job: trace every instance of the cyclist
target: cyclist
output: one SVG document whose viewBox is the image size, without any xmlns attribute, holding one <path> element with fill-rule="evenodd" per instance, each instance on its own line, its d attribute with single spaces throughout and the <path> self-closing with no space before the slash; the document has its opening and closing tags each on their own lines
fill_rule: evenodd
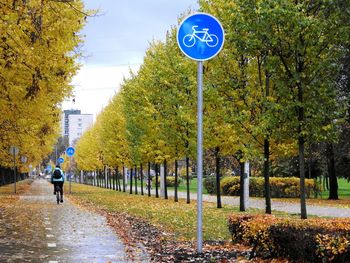
<svg viewBox="0 0 350 263">
<path fill-rule="evenodd" d="M 56 167 L 51 176 L 51 182 L 54 186 L 54 196 L 56 193 L 56 186 L 59 186 L 60 188 L 60 194 L 61 198 L 60 201 L 62 204 L 63 200 L 63 185 L 65 180 L 63 171 L 61 170 L 60 165 L 56 165 Z"/>
</svg>

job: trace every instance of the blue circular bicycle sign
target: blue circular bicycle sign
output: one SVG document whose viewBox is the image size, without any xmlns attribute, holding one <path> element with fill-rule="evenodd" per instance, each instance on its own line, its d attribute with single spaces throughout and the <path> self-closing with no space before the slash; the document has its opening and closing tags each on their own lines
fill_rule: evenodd
<svg viewBox="0 0 350 263">
<path fill-rule="evenodd" d="M 64 158 L 60 157 L 59 159 L 58 157 L 58 163 L 60 164 L 64 163 Z"/>
<path fill-rule="evenodd" d="M 76 150 L 72 147 L 68 147 L 66 150 L 66 154 L 70 157 L 74 155 L 75 151 Z"/>
<path fill-rule="evenodd" d="M 194 60 L 199 61 L 203 61 L 208 60 L 216 56 L 221 50 L 223 46 L 224 42 L 224 30 L 221 24 L 214 16 L 204 13 L 196 13 L 189 16 L 183 20 L 179 27 L 177 34 L 177 41 L 180 48 L 183 53 L 188 57 Z"/>
</svg>

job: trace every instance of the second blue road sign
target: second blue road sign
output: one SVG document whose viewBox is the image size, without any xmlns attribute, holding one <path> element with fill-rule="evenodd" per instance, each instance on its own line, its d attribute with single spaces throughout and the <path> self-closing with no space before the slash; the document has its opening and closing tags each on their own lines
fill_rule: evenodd
<svg viewBox="0 0 350 263">
<path fill-rule="evenodd" d="M 74 155 L 75 151 L 76 150 L 72 147 L 68 147 L 66 150 L 67 157 L 68 156 L 70 157 Z"/>
</svg>

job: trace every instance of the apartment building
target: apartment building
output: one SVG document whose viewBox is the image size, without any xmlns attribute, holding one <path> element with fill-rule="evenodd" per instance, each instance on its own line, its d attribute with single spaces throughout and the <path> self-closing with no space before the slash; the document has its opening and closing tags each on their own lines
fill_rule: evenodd
<svg viewBox="0 0 350 263">
<path fill-rule="evenodd" d="M 70 146 L 73 146 L 77 139 L 79 139 L 82 135 L 88 128 L 92 126 L 93 122 L 93 114 L 81 114 L 81 110 L 64 110 L 63 114 L 62 115 L 62 125 L 61 123 L 62 131 L 62 136 L 64 136 L 68 137 L 68 141 Z"/>
</svg>

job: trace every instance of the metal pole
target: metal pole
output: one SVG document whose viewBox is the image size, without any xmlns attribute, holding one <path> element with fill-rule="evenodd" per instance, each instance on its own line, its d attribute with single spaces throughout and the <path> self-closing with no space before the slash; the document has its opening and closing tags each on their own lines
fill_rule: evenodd
<svg viewBox="0 0 350 263">
<path fill-rule="evenodd" d="M 57 144 L 56 142 L 55 149 L 55 164 L 59 163 L 58 162 L 57 149 Z"/>
<path fill-rule="evenodd" d="M 71 170 L 72 161 L 72 157 L 70 155 L 69 160 L 70 158 L 69 173 L 69 194 L 71 194 L 71 184 L 72 176 L 71 172 L 72 168 Z"/>
<path fill-rule="evenodd" d="M 199 60 L 198 64 L 197 75 L 197 86 L 198 84 L 197 91 L 197 178 L 198 182 L 197 187 L 197 252 L 202 254 L 202 242 L 203 244 L 202 237 L 202 180 L 203 166 L 202 168 L 203 162 L 202 160 L 203 156 L 203 149 L 202 145 L 203 139 L 202 132 L 203 134 L 203 123 L 202 119 L 203 111 L 203 98 L 202 94 L 203 84 L 203 62 Z"/>
<path fill-rule="evenodd" d="M 16 176 L 17 178 L 16 173 L 16 160 L 15 149 L 13 153 L 14 159 L 14 193 L 16 193 Z"/>
</svg>

